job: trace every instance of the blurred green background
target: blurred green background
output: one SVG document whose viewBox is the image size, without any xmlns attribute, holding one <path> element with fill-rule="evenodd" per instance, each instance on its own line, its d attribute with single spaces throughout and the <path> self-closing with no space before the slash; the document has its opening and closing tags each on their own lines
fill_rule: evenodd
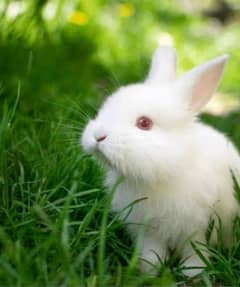
<svg viewBox="0 0 240 287">
<path fill-rule="evenodd" d="M 240 115 L 239 111 L 240 85 L 240 0 L 208 0 L 204 1 L 178 0 L 134 0 L 130 1 L 76 0 L 0 0 L 0 6 L 0 220 L 0 285 L 11 286 L 54 286 L 58 285 L 98 286 L 100 281 L 113 286 L 123 286 L 123 266 L 130 266 L 131 273 L 137 264 L 136 255 L 118 220 L 114 220 L 108 225 L 104 216 L 106 208 L 102 183 L 102 171 L 91 158 L 84 155 L 78 143 L 82 128 L 88 117 L 94 115 L 105 97 L 119 86 L 143 80 L 147 73 L 152 52 L 159 44 L 176 46 L 178 53 L 178 74 L 219 54 L 229 53 L 230 58 L 215 99 L 209 106 L 208 112 L 202 116 L 203 120 L 223 131 L 240 147 Z M 215 260 L 211 268 L 212 275 L 204 275 L 200 284 L 211 286 L 209 282 L 239 286 L 239 248 L 235 247 L 230 263 L 226 265 L 224 260 Z M 149 286 L 164 286 L 178 282 L 189 284 L 176 270 L 174 280 L 169 270 L 157 281 L 148 282 Z M 139 287 L 146 279 L 137 275 L 130 283 Z"/>
<path fill-rule="evenodd" d="M 193 1 L 187 0 L 171 1 L 104 1 L 100 0 L 84 1 L 70 1 L 22 0 L 14 1 L 2 0 L 0 6 L 0 59 L 1 103 L 5 100 L 14 102 L 19 80 L 21 84 L 21 99 L 19 108 L 24 116 L 37 117 L 48 114 L 52 115 L 52 111 L 46 101 L 60 102 L 70 98 L 76 99 L 80 106 L 83 101 L 90 101 L 96 106 L 105 94 L 104 88 L 109 88 L 130 82 L 142 80 L 147 70 L 151 53 L 158 44 L 171 44 L 176 46 L 179 56 L 179 73 L 222 53 L 229 53 L 231 57 L 222 82 L 220 91 L 230 97 L 235 97 L 239 96 L 240 36 L 240 23 L 239 0 L 227 1 L 227 8 L 222 6 L 222 1 Z M 90 92 L 95 96 L 85 98 Z"/>
</svg>

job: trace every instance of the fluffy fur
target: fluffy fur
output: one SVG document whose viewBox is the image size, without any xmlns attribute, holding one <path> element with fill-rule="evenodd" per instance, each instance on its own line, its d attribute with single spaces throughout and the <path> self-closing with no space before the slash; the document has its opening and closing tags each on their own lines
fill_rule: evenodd
<svg viewBox="0 0 240 287">
<path fill-rule="evenodd" d="M 141 269 L 146 270 L 152 269 L 151 263 L 157 263 L 159 256 L 163 261 L 168 255 L 169 249 L 174 249 L 181 246 L 180 251 L 185 267 L 198 266 L 200 270 L 192 269 L 184 272 L 191 277 L 200 271 L 204 264 L 192 248 L 190 241 L 198 241 L 205 242 L 205 234 L 210 218 L 220 216 L 222 222 L 226 244 L 230 239 L 231 220 L 238 214 L 239 208 L 234 196 L 233 185 L 230 171 L 232 170 L 238 179 L 240 175 L 240 158 L 232 143 L 223 135 L 211 128 L 199 122 L 196 116 L 202 107 L 207 103 L 214 92 L 222 73 L 227 57 L 223 56 L 217 58 L 190 71 L 179 79 L 175 80 L 175 66 L 176 58 L 175 51 L 168 47 L 159 47 L 154 54 L 149 75 L 144 83 L 131 85 L 121 88 L 106 100 L 95 119 L 89 122 L 82 136 L 81 142 L 85 150 L 91 153 L 100 154 L 108 164 L 106 183 L 109 187 L 113 186 L 119 176 L 124 176 L 124 180 L 118 187 L 114 195 L 112 206 L 113 210 L 120 211 L 137 199 L 145 198 L 134 206 L 126 220 L 129 224 L 129 231 L 135 238 L 138 232 L 139 224 L 145 223 L 146 226 L 142 251 L 142 258 Z M 147 131 L 139 129 L 136 125 L 136 119 L 145 115 L 153 120 L 153 128 Z M 104 140 L 98 141 L 104 136 Z"/>
</svg>

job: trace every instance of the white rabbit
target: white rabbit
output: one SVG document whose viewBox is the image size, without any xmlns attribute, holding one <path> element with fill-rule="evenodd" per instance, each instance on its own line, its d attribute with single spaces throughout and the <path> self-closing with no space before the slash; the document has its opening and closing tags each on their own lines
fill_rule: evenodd
<svg viewBox="0 0 240 287">
<path fill-rule="evenodd" d="M 209 101 L 217 86 L 227 59 L 225 54 L 195 68 L 178 79 L 175 78 L 175 67 L 176 61 L 175 50 L 170 47 L 159 47 L 154 54 L 149 74 L 145 82 L 122 87 L 110 96 L 103 105 L 95 119 L 89 122 L 84 131 L 81 140 L 82 145 L 85 151 L 100 155 L 107 163 L 108 170 L 106 180 L 107 186 L 112 187 L 119 176 L 123 176 L 124 180 L 117 188 L 112 203 L 112 210 L 120 211 L 137 199 L 146 198 L 136 204 L 127 218 L 128 228 L 133 237 L 137 236 L 139 224 L 145 223 L 146 225 L 141 256 L 143 259 L 141 265 L 143 272 L 151 269 L 153 264 L 159 263 L 159 257 L 163 260 L 167 258 L 169 249 L 180 248 L 180 254 L 185 267 L 196 266 L 200 269 L 186 269 L 185 273 L 190 276 L 194 276 L 204 268 L 204 264 L 193 249 L 190 241 L 196 241 L 205 242 L 205 235 L 210 219 L 217 215 L 221 218 L 226 244 L 230 239 L 231 222 L 240 210 L 235 199 L 231 171 L 236 175 L 238 181 L 240 176 L 240 158 L 232 143 L 222 134 L 210 127 L 199 122 L 196 116 L 204 105 Z"/>
</svg>

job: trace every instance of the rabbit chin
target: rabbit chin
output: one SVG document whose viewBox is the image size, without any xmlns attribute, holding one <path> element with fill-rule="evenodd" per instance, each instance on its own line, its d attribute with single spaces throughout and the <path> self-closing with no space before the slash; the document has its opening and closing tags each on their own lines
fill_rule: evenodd
<svg viewBox="0 0 240 287">
<path fill-rule="evenodd" d="M 137 153 L 133 151 L 127 152 L 124 147 L 124 145 L 119 145 L 103 144 L 98 146 L 95 155 L 102 162 L 106 164 L 108 170 L 113 170 L 118 173 L 119 176 L 123 176 L 129 180 L 133 182 L 141 182 L 145 184 L 150 184 L 162 182 L 172 180 L 174 175 L 177 171 L 175 170 L 176 164 L 176 159 L 174 159 L 172 163 L 170 161 L 166 162 L 165 160 L 160 157 L 156 157 L 156 155 L 151 157 L 147 151 L 141 153 Z M 161 162 L 163 163 L 161 166 Z"/>
</svg>

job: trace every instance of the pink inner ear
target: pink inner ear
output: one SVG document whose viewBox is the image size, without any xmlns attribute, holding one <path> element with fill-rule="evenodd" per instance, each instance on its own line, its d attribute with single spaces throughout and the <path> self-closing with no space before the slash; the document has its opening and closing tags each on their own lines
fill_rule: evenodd
<svg viewBox="0 0 240 287">
<path fill-rule="evenodd" d="M 190 105 L 195 108 L 194 109 L 194 110 L 198 109 L 204 106 L 209 101 L 215 90 L 216 89 L 219 78 L 219 74 L 217 71 L 213 72 L 213 71 L 210 73 L 204 73 L 199 77 L 194 85 L 193 92 L 193 97 L 192 97 Z"/>
<path fill-rule="evenodd" d="M 189 73 L 189 78 L 184 80 L 192 81 L 191 96 L 190 103 L 190 107 L 194 112 L 198 112 L 203 106 L 207 104 L 217 87 L 219 81 L 221 77 L 226 59 L 226 55 L 215 59 L 207 63 L 200 66 Z"/>
</svg>

